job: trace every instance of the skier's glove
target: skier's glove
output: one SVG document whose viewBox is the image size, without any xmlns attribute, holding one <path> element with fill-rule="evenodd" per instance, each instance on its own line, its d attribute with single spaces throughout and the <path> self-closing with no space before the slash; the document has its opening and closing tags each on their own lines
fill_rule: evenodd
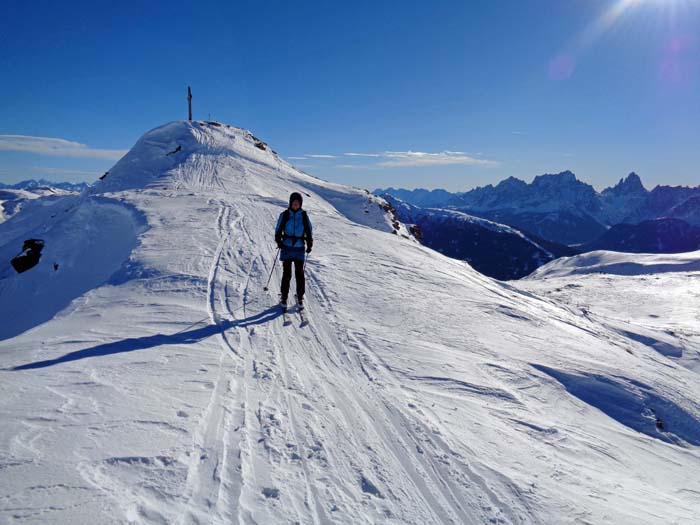
<svg viewBox="0 0 700 525">
<path fill-rule="evenodd" d="M 310 253 L 312 250 L 313 242 L 312 240 L 308 240 L 307 243 L 306 253 Z"/>
<path fill-rule="evenodd" d="M 281 250 L 283 247 L 283 242 L 281 240 L 277 240 L 276 243 L 279 249 Z"/>
</svg>

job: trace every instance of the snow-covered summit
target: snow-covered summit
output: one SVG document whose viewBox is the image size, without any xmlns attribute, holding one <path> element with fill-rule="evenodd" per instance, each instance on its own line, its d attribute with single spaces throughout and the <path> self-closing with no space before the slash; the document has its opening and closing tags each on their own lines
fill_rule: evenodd
<svg viewBox="0 0 700 525">
<path fill-rule="evenodd" d="M 363 190 L 326 182 L 296 170 L 246 131 L 217 123 L 175 122 L 150 132 L 91 190 L 18 214 L 0 225 L 0 353 L 0 520 L 42 523 L 601 523 L 693 523 L 700 507 L 700 401 L 699 376 L 676 357 L 585 315 L 579 308 L 482 276 L 467 265 L 420 246 L 396 219 L 386 201 Z M 292 191 L 300 191 L 314 226 L 315 244 L 307 265 L 309 326 L 284 326 L 276 308 L 279 268 L 275 266 L 274 224 Z M 28 238 L 41 238 L 45 244 L 38 266 L 16 275 L 7 262 Z M 690 316 L 679 329 L 690 342 L 699 329 Z M 263 291 L 272 270 L 271 292 Z"/>
<path fill-rule="evenodd" d="M 275 168 L 283 162 L 266 144 L 246 130 L 212 121 L 174 121 L 149 131 L 141 137 L 130 151 L 90 189 L 94 194 L 146 187 L 150 184 L 157 184 L 160 179 L 168 179 L 185 162 L 203 158 L 217 159 L 226 165 L 237 159 L 245 159 Z M 220 183 L 215 172 L 208 180 L 201 178 L 197 181 L 188 182 L 213 187 Z M 208 175 L 208 171 L 200 170 Z"/>
<path fill-rule="evenodd" d="M 361 189 L 326 182 L 298 170 L 278 156 L 267 144 L 247 130 L 213 121 L 174 121 L 147 132 L 121 160 L 90 188 L 90 194 L 97 195 L 150 188 L 178 191 L 226 191 L 227 186 L 240 184 L 243 180 L 257 185 L 265 178 L 260 175 L 271 176 L 289 192 L 300 186 L 310 191 L 318 191 L 331 202 L 337 202 L 340 211 L 359 223 L 408 237 L 408 232 L 392 215 L 385 200 Z M 264 184 L 256 188 L 263 197 L 277 200 L 277 204 L 284 205 L 287 199 L 278 192 L 273 193 Z M 336 193 L 345 199 L 336 198 Z"/>
</svg>

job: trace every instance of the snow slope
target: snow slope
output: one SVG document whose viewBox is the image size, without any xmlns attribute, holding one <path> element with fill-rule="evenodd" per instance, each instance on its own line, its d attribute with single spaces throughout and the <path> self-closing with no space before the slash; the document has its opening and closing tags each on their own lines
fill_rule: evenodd
<svg viewBox="0 0 700 525">
<path fill-rule="evenodd" d="M 634 254 L 621 252 L 599 251 L 594 251 L 571 257 L 560 258 L 541 267 L 527 278 L 538 279 L 553 277 L 563 277 L 594 273 L 601 273 L 623 275 L 633 275 L 652 274 L 670 272 L 700 272 L 700 251 L 682 253 L 678 254 Z"/>
<path fill-rule="evenodd" d="M 3 231 L 11 240 L 0 247 L 0 311 L 3 322 L 0 326 L 0 340 L 16 335 L 53 317 L 74 299 L 105 282 L 118 271 L 137 244 L 137 237 L 144 225 L 139 213 L 120 202 L 98 197 L 88 198 L 74 197 L 48 201 L 42 199 L 26 213 L 22 214 Z M 41 255 L 40 263 L 33 270 L 17 276 L 9 261 L 20 251 L 25 238 L 40 238 L 47 241 Z"/>
<path fill-rule="evenodd" d="M 138 243 L 105 282 L 77 296 L 52 319 L 0 342 L 4 370 L 0 371 L 0 522 L 46 523 L 694 523 L 700 509 L 700 383 L 697 373 L 637 340 L 552 299 L 483 277 L 465 264 L 418 245 L 383 207 L 384 201 L 361 190 L 328 183 L 295 170 L 246 131 L 217 124 L 174 122 L 150 132 L 79 202 L 70 200 L 86 221 L 110 229 L 109 237 Z M 301 190 L 315 227 L 315 248 L 307 265 L 310 326 L 285 326 L 273 306 L 276 292 L 262 292 L 275 255 L 271 228 L 292 190 Z M 48 246 L 60 244 L 75 232 L 22 214 L 0 225 L 0 247 L 42 230 Z M 40 275 L 49 257 L 24 275 L 4 275 L 2 305 L 41 290 L 55 275 Z M 86 256 L 94 251 L 76 244 L 73 249 Z M 685 328 L 697 335 L 697 319 Z"/>
<path fill-rule="evenodd" d="M 14 215 L 18 213 L 26 206 L 36 199 L 45 198 L 49 200 L 71 194 L 72 191 L 45 186 L 36 185 L 28 188 L 0 187 L 0 223 L 4 222 Z"/>
<path fill-rule="evenodd" d="M 700 374 L 700 334 L 696 328 L 700 317 L 697 306 L 700 299 L 700 271 L 692 272 L 665 272 L 642 275 L 627 275 L 596 273 L 580 275 L 573 279 L 567 274 L 551 276 L 542 279 L 532 278 L 519 281 L 520 287 L 552 299 L 561 304 L 566 304 L 586 317 L 604 325 L 621 336 L 633 339 L 649 347 L 659 354 Z"/>
</svg>

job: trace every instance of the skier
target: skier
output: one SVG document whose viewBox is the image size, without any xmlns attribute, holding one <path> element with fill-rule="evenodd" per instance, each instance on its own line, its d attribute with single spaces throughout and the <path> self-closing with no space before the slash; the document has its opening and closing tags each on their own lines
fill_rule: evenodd
<svg viewBox="0 0 700 525">
<path fill-rule="evenodd" d="M 303 299 L 305 291 L 304 265 L 306 254 L 311 252 L 313 245 L 312 226 L 306 211 L 302 209 L 303 198 L 299 192 L 293 192 L 289 199 L 289 207 L 279 215 L 275 230 L 275 240 L 280 250 L 280 259 L 283 265 L 283 272 L 281 286 L 281 296 L 280 305 L 282 309 L 286 311 L 292 272 L 292 266 L 294 263 L 297 297 L 297 308 L 301 311 L 304 307 Z"/>
</svg>

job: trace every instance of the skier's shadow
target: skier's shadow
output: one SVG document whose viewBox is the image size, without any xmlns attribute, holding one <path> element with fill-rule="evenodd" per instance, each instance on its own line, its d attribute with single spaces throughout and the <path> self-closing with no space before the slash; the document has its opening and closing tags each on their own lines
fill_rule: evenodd
<svg viewBox="0 0 700 525">
<path fill-rule="evenodd" d="M 57 358 L 29 363 L 10 368 L 11 371 L 17 371 L 50 367 L 54 365 L 88 358 L 146 349 L 162 345 L 185 344 L 190 344 L 200 341 L 234 327 L 245 327 L 267 323 L 281 316 L 281 310 L 275 306 L 253 315 L 239 320 L 226 320 L 216 324 L 210 324 L 200 328 L 178 332 L 174 334 L 158 334 L 135 338 L 130 338 L 98 345 L 69 353 Z"/>
</svg>

